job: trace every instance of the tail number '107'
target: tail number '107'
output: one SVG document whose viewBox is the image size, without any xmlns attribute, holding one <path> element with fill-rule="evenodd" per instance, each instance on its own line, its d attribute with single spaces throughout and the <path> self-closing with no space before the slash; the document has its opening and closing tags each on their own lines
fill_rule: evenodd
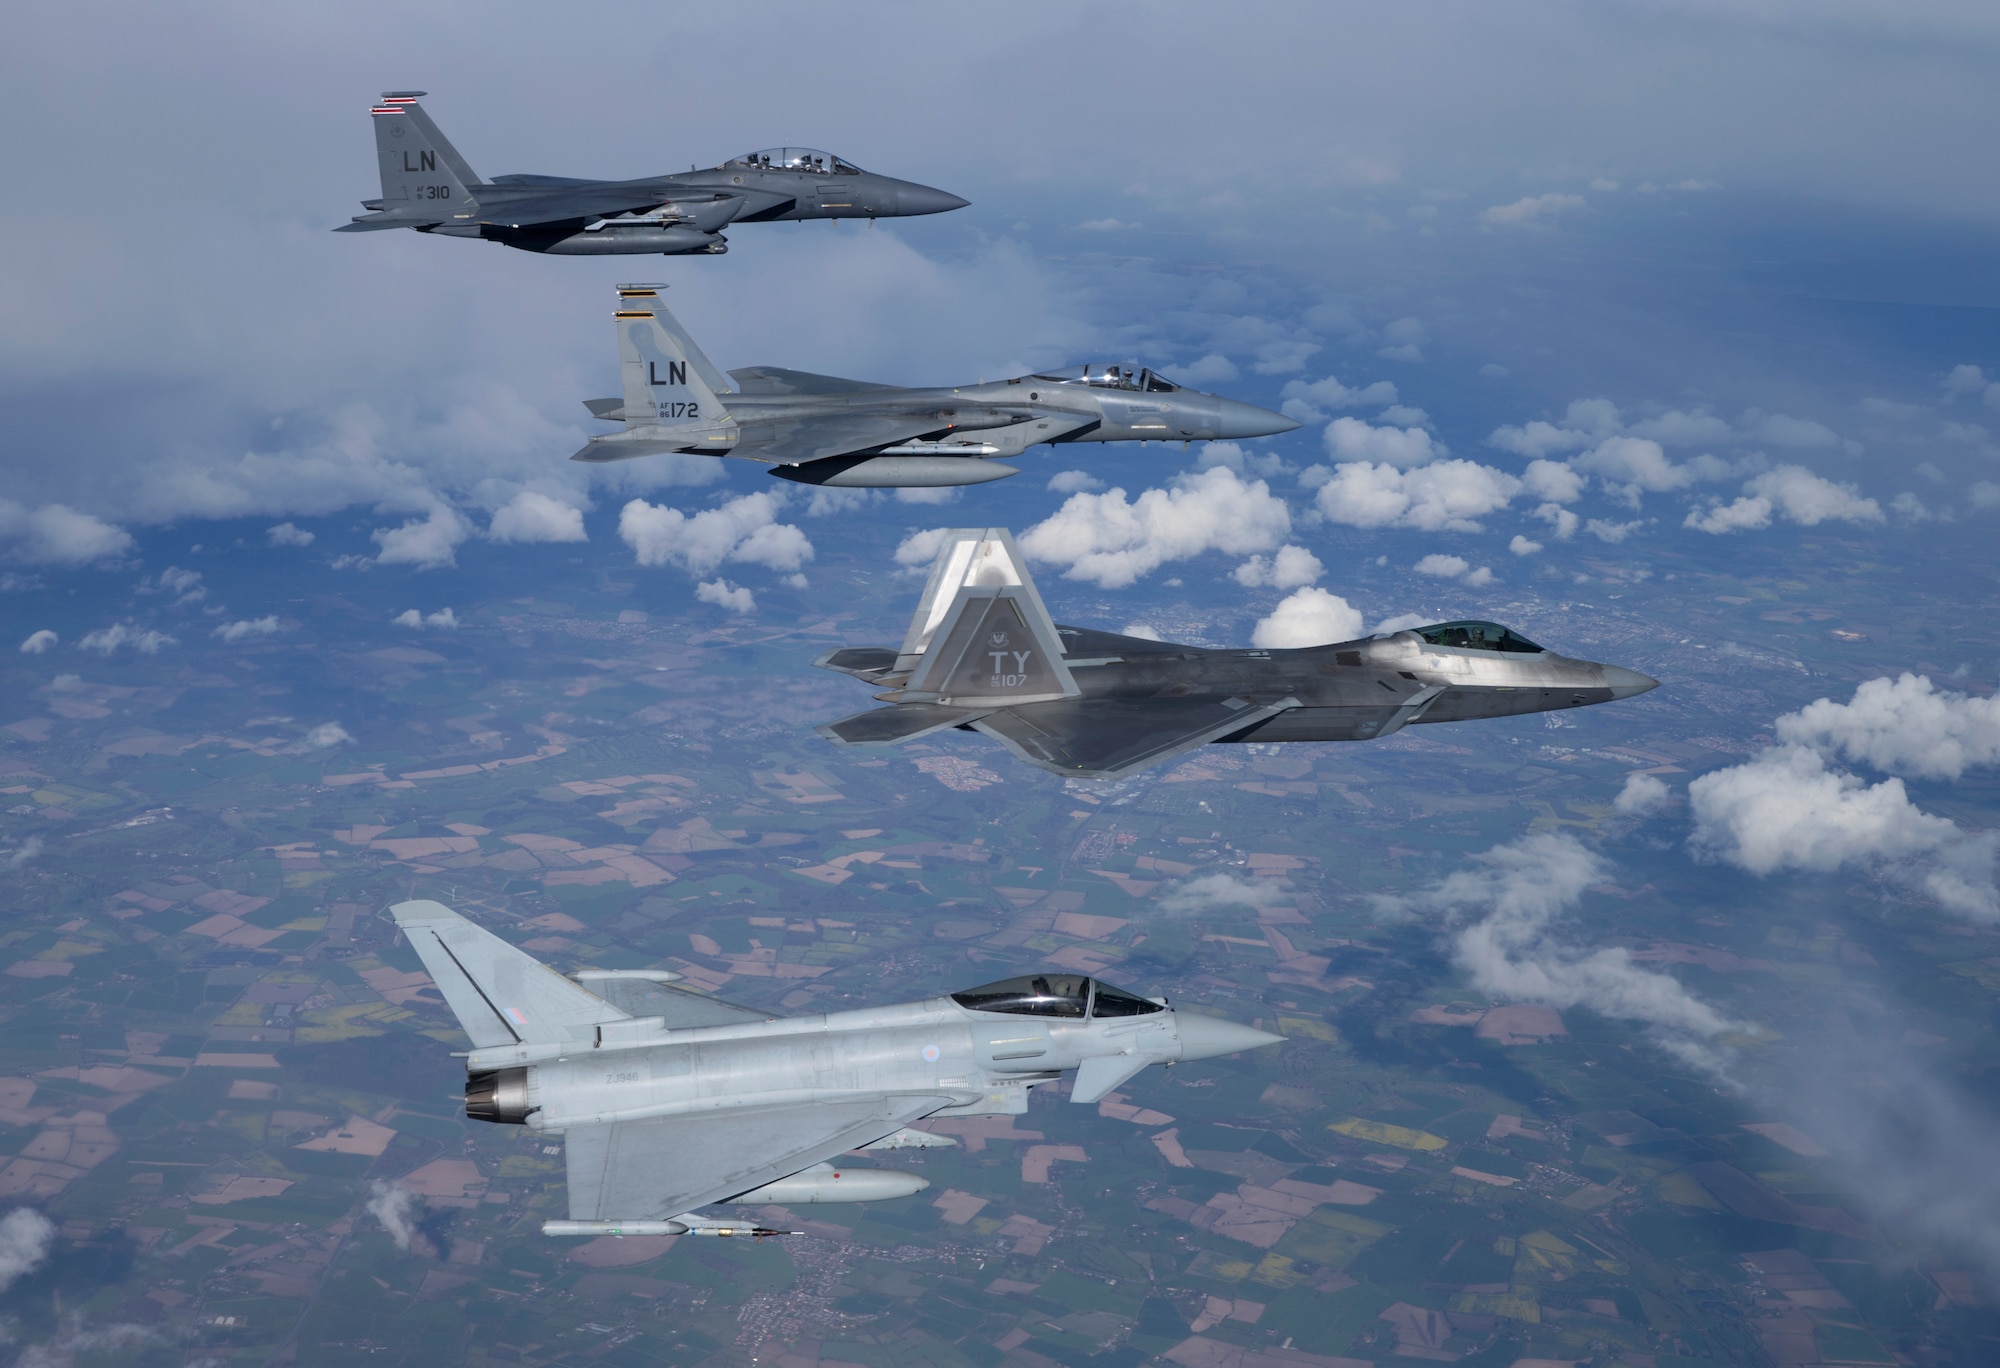
<svg viewBox="0 0 2000 1368">
<path fill-rule="evenodd" d="M 673 418 L 699 419 L 698 403 L 690 401 L 669 402 L 657 403 L 657 412 L 660 419 Z"/>
<path fill-rule="evenodd" d="M 1020 687 L 1028 682 L 1026 671 L 1027 661 L 1032 658 L 1033 652 L 987 651 L 993 664 L 989 687 L 1004 688 Z M 1010 656 L 1015 670 L 1011 673 L 1005 672 L 1005 665 Z"/>
</svg>

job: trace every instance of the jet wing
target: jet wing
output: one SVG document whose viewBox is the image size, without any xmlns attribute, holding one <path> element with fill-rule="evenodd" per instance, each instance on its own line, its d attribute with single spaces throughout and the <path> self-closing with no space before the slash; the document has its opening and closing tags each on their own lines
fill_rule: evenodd
<svg viewBox="0 0 2000 1368">
<path fill-rule="evenodd" d="M 662 1017 L 670 1029 L 742 1024 L 772 1019 L 771 1013 L 662 983 L 636 979 L 597 979 L 590 982 L 590 991 L 635 1017 Z"/>
<path fill-rule="evenodd" d="M 726 454 L 772 463 L 799 463 L 874 450 L 939 430 L 944 424 L 935 413 L 920 414 L 834 414 L 760 420 L 738 419 L 742 435 Z"/>
<path fill-rule="evenodd" d="M 985 715 L 983 709 L 955 707 L 926 702 L 900 704 L 855 714 L 814 728 L 820 735 L 838 743 L 850 745 L 895 744 L 915 739 L 945 729 L 964 725 Z"/>
<path fill-rule="evenodd" d="M 728 372 L 730 377 L 737 382 L 740 392 L 747 395 L 850 394 L 894 388 L 890 386 L 773 367 L 749 367 Z"/>
<path fill-rule="evenodd" d="M 884 1137 L 952 1102 L 948 1096 L 877 1095 L 826 1102 L 722 1109 L 600 1125 L 570 1126 L 565 1134 L 570 1219 L 596 1221 L 663 1220 L 748 1191 Z"/>
<path fill-rule="evenodd" d="M 657 185 L 586 185 L 580 188 L 535 189 L 542 192 L 481 197 L 476 222 L 511 228 L 522 228 L 547 223 L 604 217 L 654 208 L 672 196 Z"/>
<path fill-rule="evenodd" d="M 1262 701 L 1235 698 L 1067 699 L 1002 708 L 972 723 L 976 730 L 991 736 L 1028 763 L 1057 774 L 1112 779 L 1123 778 L 1195 748 L 1257 724 L 1281 712 L 1301 706 L 1296 698 Z"/>
</svg>

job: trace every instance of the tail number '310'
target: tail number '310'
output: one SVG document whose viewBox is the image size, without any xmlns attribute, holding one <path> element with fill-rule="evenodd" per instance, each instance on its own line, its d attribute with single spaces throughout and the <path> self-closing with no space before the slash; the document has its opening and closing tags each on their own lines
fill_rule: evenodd
<svg viewBox="0 0 2000 1368">
<path fill-rule="evenodd" d="M 1027 662 L 1032 658 L 1033 652 L 987 651 L 993 663 L 989 687 L 1000 688 L 1019 687 L 1028 683 Z M 1005 672 L 1010 656 L 1014 672 Z"/>
<path fill-rule="evenodd" d="M 669 402 L 663 402 L 656 404 L 658 416 L 663 419 L 699 419 L 698 402 L 686 401 Z"/>
</svg>

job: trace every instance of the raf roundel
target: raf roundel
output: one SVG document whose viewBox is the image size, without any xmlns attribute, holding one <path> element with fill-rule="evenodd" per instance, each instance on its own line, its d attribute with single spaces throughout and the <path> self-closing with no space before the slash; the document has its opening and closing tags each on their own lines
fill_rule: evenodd
<svg viewBox="0 0 2000 1368">
<path fill-rule="evenodd" d="M 922 1056 L 926 1062 L 936 1062 L 940 1057 L 940 1048 L 934 1044 L 930 1044 L 923 1047 Z"/>
</svg>

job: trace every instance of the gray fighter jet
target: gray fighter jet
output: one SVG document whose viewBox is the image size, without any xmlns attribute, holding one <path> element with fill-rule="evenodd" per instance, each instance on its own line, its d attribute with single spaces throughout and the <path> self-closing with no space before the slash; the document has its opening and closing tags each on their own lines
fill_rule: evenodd
<svg viewBox="0 0 2000 1368">
<path fill-rule="evenodd" d="M 1054 624 L 1010 535 L 1001 528 L 948 531 L 900 650 L 873 647 L 836 649 L 814 663 L 886 689 L 874 697 L 891 705 L 820 726 L 823 737 L 847 745 L 899 743 L 952 727 L 983 732 L 1029 763 L 1062 776 L 1122 779 L 1206 743 L 1377 740 L 1412 724 L 1451 722 L 1571 708 L 1632 697 L 1656 687 L 1658 681 L 1632 670 L 1558 655 L 1493 622 L 1457 621 L 1304 649 L 1208 649 Z"/>
<path fill-rule="evenodd" d="M 934 214 L 966 206 L 967 200 L 931 187 L 869 173 L 832 154 L 808 148 L 771 148 L 732 159 L 714 168 L 620 181 L 514 174 L 481 181 L 419 105 L 420 91 L 388 92 L 372 110 L 382 183 L 382 198 L 362 202 L 369 212 L 334 231 L 357 232 L 394 228 L 492 241 L 524 250 L 555 255 L 723 253 L 728 246 L 720 230 L 730 224 L 787 220 L 895 217 Z"/>
<path fill-rule="evenodd" d="M 594 438 L 570 459 L 603 463 L 668 452 L 730 455 L 770 463 L 772 475 L 796 482 L 836 487 L 933 487 L 984 483 L 1020 473 L 994 457 L 1021 455 L 1031 446 L 1047 443 L 1244 439 L 1286 432 L 1300 425 L 1287 417 L 1249 404 L 1181 387 L 1148 369 L 1085 365 L 1055 372 L 954 387 L 900 388 L 771 367 L 718 371 L 668 310 L 656 284 L 620 285 L 616 320 L 624 392 L 622 398 L 584 401 L 596 418 L 623 423 L 623 430 Z"/>
<path fill-rule="evenodd" d="M 1072 1102 L 1094 1103 L 1150 1065 L 1216 1057 L 1280 1042 L 1277 1036 L 1211 1016 L 1176 1013 L 1164 999 L 1143 998 L 1083 976 L 1039 972 L 942 997 L 889 1006 L 786 1019 L 670 985 L 677 975 L 655 970 L 583 970 L 566 977 L 434 900 L 396 904 L 391 912 L 470 1040 L 465 1095 L 468 1117 L 564 1137 L 570 1215 L 543 1223 L 544 1234 L 768 1234 L 749 1221 L 699 1215 L 695 1209 L 714 1203 L 785 1205 L 883 1200 L 910 1195 L 929 1185 L 916 1174 L 847 1164 L 846 1153 L 952 1145 L 954 1140 L 908 1127 L 925 1118 L 1024 1113 L 1030 1089 L 1075 1071 Z"/>
</svg>

